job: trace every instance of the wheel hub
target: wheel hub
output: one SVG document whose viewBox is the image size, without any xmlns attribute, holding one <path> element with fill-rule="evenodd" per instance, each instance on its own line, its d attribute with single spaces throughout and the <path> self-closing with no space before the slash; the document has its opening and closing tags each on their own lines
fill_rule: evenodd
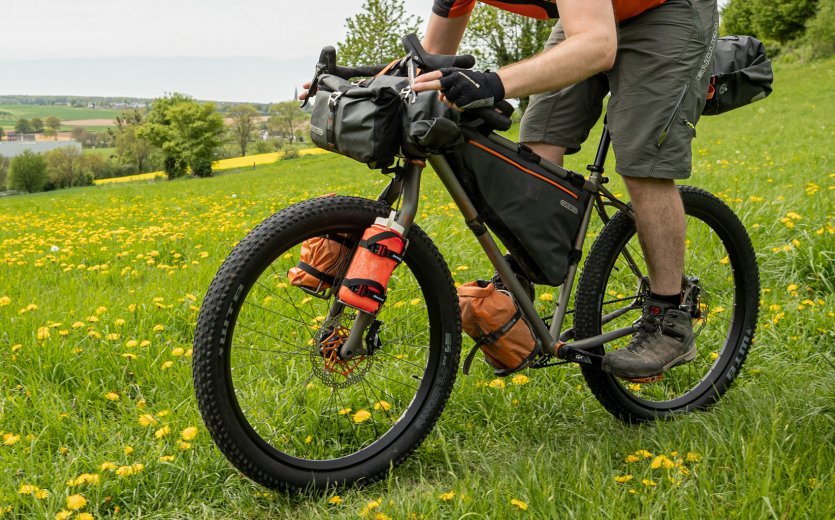
<svg viewBox="0 0 835 520">
<path fill-rule="evenodd" d="M 373 357 L 365 355 L 344 359 L 340 356 L 340 349 L 349 336 L 350 330 L 342 321 L 342 316 L 338 316 L 329 320 L 321 327 L 314 340 L 310 352 L 310 358 L 314 374 L 327 386 L 333 388 L 344 388 L 360 382 L 373 364 Z"/>
</svg>

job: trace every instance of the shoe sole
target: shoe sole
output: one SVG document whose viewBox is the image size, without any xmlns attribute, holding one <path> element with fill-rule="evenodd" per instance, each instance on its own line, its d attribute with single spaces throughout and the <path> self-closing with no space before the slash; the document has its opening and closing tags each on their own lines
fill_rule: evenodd
<svg viewBox="0 0 835 520">
<path fill-rule="evenodd" d="M 691 340 L 691 343 L 687 351 L 664 366 L 661 373 L 647 376 L 630 376 L 622 375 L 610 372 L 611 373 L 620 379 L 635 383 L 651 383 L 661 381 L 664 377 L 664 373 L 670 369 L 694 360 L 697 354 L 697 350 L 695 346 L 695 341 Z"/>
</svg>

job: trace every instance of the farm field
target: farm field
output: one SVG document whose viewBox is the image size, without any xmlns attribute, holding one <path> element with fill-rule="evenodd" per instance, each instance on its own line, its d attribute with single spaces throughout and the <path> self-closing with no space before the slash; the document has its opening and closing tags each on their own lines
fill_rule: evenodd
<svg viewBox="0 0 835 520">
<path fill-rule="evenodd" d="M 92 120 L 97 124 L 84 125 L 87 130 L 100 130 L 110 125 L 103 125 L 100 120 L 111 120 L 120 114 L 120 110 L 82 108 L 53 105 L 0 105 L 0 112 L 8 112 L 13 116 L 0 116 L 0 125 L 4 130 L 13 129 L 18 119 L 23 118 L 27 119 L 38 118 L 45 119 L 50 116 L 55 116 L 63 121 L 84 120 Z M 70 130 L 72 126 L 62 125 L 62 130 Z"/>
<path fill-rule="evenodd" d="M 364 488 L 294 496 L 265 490 L 239 474 L 214 447 L 198 413 L 191 382 L 191 346 L 197 313 L 210 281 L 232 247 L 264 218 L 294 202 L 329 193 L 376 197 L 387 179 L 364 165 L 330 154 L 319 154 L 202 179 L 105 185 L 0 199 L 0 517 L 19 518 L 74 518 L 84 511 L 98 518 L 464 518 L 834 518 L 835 512 L 835 164 L 832 153 L 835 131 L 835 58 L 819 64 L 778 67 L 774 94 L 763 102 L 699 123 L 690 183 L 716 193 L 734 209 L 748 229 L 758 256 L 762 286 L 760 320 L 748 360 L 728 394 L 713 409 L 638 428 L 620 423 L 598 404 L 575 366 L 524 372 L 525 378 L 496 380 L 483 364 L 475 364 L 470 376 L 461 375 L 438 425 L 413 456 L 381 482 Z M 425 172 L 417 221 L 442 251 L 458 284 L 490 275 L 491 269 L 435 176 Z M 588 145 L 566 165 L 579 172 L 592 159 L 596 130 Z M 545 312 L 553 305 L 546 296 L 537 302 Z M 613 172 L 611 190 L 624 191 Z M 556 292 L 539 286 L 537 296 Z"/>
</svg>

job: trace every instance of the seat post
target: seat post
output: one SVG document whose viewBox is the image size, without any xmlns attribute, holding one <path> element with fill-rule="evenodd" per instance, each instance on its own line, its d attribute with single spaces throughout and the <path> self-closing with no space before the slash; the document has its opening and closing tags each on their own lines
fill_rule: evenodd
<svg viewBox="0 0 835 520">
<path fill-rule="evenodd" d="M 604 167 L 610 144 L 611 144 L 611 138 L 605 118 L 604 121 L 603 131 L 599 142 L 595 158 L 593 164 L 587 166 L 587 170 L 591 172 L 591 178 L 599 179 L 605 171 Z"/>
</svg>

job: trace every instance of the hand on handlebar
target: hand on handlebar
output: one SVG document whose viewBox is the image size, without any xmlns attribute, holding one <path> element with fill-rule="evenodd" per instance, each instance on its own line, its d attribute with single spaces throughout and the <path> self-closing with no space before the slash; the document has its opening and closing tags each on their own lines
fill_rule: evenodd
<svg viewBox="0 0 835 520">
<path fill-rule="evenodd" d="M 505 93 L 504 86 L 498 74 L 494 72 L 482 72 L 458 68 L 442 68 L 442 69 L 418 76 L 415 80 L 413 86 L 413 91 L 418 92 L 433 90 L 440 91 L 439 98 L 449 105 L 463 110 L 487 107 L 491 107 L 497 102 L 503 100 Z"/>
<path fill-rule="evenodd" d="M 312 84 L 312 82 L 307 82 L 302 85 L 303 89 L 299 94 L 298 96 L 298 100 L 302 101 L 306 100 L 308 96 L 309 90 Z"/>
</svg>

